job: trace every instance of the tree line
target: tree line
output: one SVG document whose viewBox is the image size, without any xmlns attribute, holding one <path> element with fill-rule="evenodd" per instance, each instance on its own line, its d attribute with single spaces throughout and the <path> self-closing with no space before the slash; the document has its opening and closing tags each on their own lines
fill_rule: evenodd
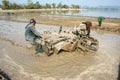
<svg viewBox="0 0 120 80">
<path fill-rule="evenodd" d="M 63 8 L 68 9 L 69 8 L 78 9 L 81 7 L 79 5 L 73 4 L 71 6 L 64 4 L 63 4 L 60 2 L 59 4 L 51 3 L 53 4 L 46 3 L 45 5 L 41 5 L 38 1 L 34 3 L 33 4 L 32 0 L 27 0 L 28 3 L 26 4 L 22 4 L 12 3 L 7 0 L 2 0 L 2 4 L 0 6 L 3 10 L 16 9 L 45 9 L 50 8 L 48 9 L 59 8 Z"/>
</svg>

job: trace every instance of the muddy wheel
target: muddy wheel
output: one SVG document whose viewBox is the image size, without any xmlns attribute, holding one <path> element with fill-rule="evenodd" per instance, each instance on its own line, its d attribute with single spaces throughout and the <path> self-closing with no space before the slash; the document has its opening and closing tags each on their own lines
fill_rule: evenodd
<svg viewBox="0 0 120 80">
<path fill-rule="evenodd" d="M 81 51 L 85 52 L 86 50 L 86 45 L 84 41 L 80 40 L 79 42 L 78 40 L 77 49 L 83 50 Z"/>
<path fill-rule="evenodd" d="M 59 54 L 61 50 L 59 50 L 56 48 L 55 47 L 54 52 L 55 54 Z"/>
<path fill-rule="evenodd" d="M 91 46 L 94 51 L 97 51 L 99 47 L 99 43 L 97 39 L 94 39 L 90 46 Z"/>
<path fill-rule="evenodd" d="M 49 56 L 51 56 L 53 54 L 53 50 L 50 50 L 47 45 L 48 44 L 44 44 L 42 47 L 45 53 Z"/>
<path fill-rule="evenodd" d="M 78 41 L 74 42 L 74 44 L 72 46 L 71 51 L 75 51 L 76 47 L 77 49 Z"/>
<path fill-rule="evenodd" d="M 82 49 L 85 53 L 86 50 L 90 51 L 88 50 L 97 51 L 98 50 L 99 44 L 98 40 L 92 37 L 87 37 L 89 38 L 85 37 L 83 37 L 79 40 L 78 44 L 78 48 Z M 90 42 L 91 43 L 88 42 L 89 40 Z"/>
<path fill-rule="evenodd" d="M 92 43 L 89 48 L 94 51 L 97 51 L 98 49 L 98 44 L 96 43 Z"/>
<path fill-rule="evenodd" d="M 49 50 L 46 44 L 42 45 L 42 47 L 45 53 L 48 54 L 49 52 Z"/>
</svg>

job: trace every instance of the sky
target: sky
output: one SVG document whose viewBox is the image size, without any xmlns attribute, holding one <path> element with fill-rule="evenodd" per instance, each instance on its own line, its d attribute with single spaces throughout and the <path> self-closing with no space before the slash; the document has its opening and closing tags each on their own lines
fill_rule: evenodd
<svg viewBox="0 0 120 80">
<path fill-rule="evenodd" d="M 71 5 L 72 4 L 76 4 L 82 6 L 120 6 L 120 0 L 36 0 L 32 0 L 32 2 L 36 2 L 39 1 L 40 4 L 44 4 L 48 3 L 52 4 L 53 3 L 59 4 L 61 2 L 63 4 Z M 20 4 L 27 4 L 27 1 L 29 0 L 9 0 L 10 2 L 14 2 Z M 2 4 L 2 0 L 0 0 L 0 4 Z"/>
</svg>

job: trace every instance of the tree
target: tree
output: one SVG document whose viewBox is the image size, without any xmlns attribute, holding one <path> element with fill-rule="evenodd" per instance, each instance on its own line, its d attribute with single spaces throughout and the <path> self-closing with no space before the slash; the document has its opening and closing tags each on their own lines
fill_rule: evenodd
<svg viewBox="0 0 120 80">
<path fill-rule="evenodd" d="M 79 9 L 81 7 L 78 5 L 72 4 L 72 8 Z"/>
<path fill-rule="evenodd" d="M 62 6 L 63 6 L 61 2 L 60 2 L 57 7 L 58 8 L 62 8 Z"/>
<path fill-rule="evenodd" d="M 34 9 L 34 2 L 33 4 L 32 0 L 27 0 L 27 4 L 28 3 L 25 7 L 27 9 Z"/>
<path fill-rule="evenodd" d="M 2 1 L 3 7 L 3 9 L 10 9 L 10 2 L 8 0 L 4 0 Z"/>
<path fill-rule="evenodd" d="M 0 5 L 0 8 L 2 8 L 2 5 Z"/>
<path fill-rule="evenodd" d="M 28 5 L 29 4 L 33 3 L 32 0 L 27 0 Z"/>
<path fill-rule="evenodd" d="M 56 4 L 54 3 L 52 3 L 52 8 L 56 8 Z"/>
<path fill-rule="evenodd" d="M 21 6 L 15 3 L 10 3 L 10 9 L 20 9 L 21 7 Z"/>
<path fill-rule="evenodd" d="M 51 8 L 51 4 L 46 3 L 46 8 Z"/>
<path fill-rule="evenodd" d="M 50 4 L 46 3 L 45 5 L 40 5 L 39 1 L 38 1 L 34 3 L 33 4 L 32 0 L 27 0 L 27 3 L 29 4 L 23 5 L 15 3 L 10 3 L 9 0 L 2 0 L 2 5 L 0 5 L 1 8 L 4 9 L 24 9 L 22 8 L 31 9 L 36 9 L 49 8 L 57 8 L 55 7 L 60 8 L 67 8 L 65 9 L 69 8 L 69 6 L 65 4 L 64 5 L 60 2 L 57 6 L 55 3 Z M 78 9 L 76 8 L 80 8 L 80 6 L 78 5 L 73 4 L 72 7 L 73 8 Z"/>
<path fill-rule="evenodd" d="M 66 8 L 66 9 L 70 7 L 67 5 L 63 5 L 62 8 Z"/>
<path fill-rule="evenodd" d="M 41 10 L 42 6 L 43 5 L 39 5 L 41 4 L 37 1 L 34 5 L 35 7 L 33 8 L 38 9 L 40 8 Z"/>
<path fill-rule="evenodd" d="M 26 5 L 26 7 L 24 8 L 29 9 L 34 9 L 34 4 L 33 3 Z"/>
</svg>

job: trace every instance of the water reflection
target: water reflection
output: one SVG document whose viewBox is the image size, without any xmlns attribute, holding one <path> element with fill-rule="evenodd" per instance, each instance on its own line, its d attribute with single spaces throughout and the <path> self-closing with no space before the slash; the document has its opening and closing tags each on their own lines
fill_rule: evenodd
<svg viewBox="0 0 120 80">
<path fill-rule="evenodd" d="M 120 18 L 120 14 L 119 16 L 120 11 L 118 8 L 117 10 L 111 9 L 106 9 L 108 10 L 104 9 L 87 9 L 89 10 L 85 9 L 87 10 L 33 10 L 25 12 L 24 11 L 25 14 L 32 13 L 36 13 L 40 15 L 60 15 L 75 16 L 90 16 L 97 17 L 101 15 L 106 17 L 115 18 Z M 15 13 L 5 13 L 5 15 L 10 15 L 8 16 L 12 15 L 15 15 Z M 0 14 L 1 16 L 1 12 Z M 18 12 L 17 14 L 19 14 Z"/>
<path fill-rule="evenodd" d="M 80 10 L 73 10 L 71 13 L 72 15 L 80 13 Z"/>
</svg>

